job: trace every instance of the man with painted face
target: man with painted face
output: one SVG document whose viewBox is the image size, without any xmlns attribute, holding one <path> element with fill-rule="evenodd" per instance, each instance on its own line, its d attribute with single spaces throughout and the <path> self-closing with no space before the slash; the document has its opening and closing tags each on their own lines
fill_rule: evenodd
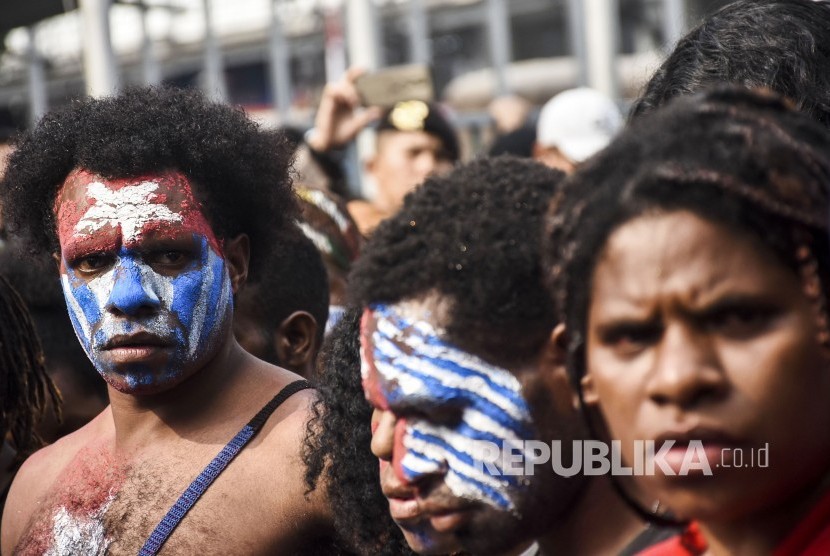
<svg viewBox="0 0 830 556">
<path fill-rule="evenodd" d="M 374 410 L 371 449 L 380 460 L 380 481 L 392 515 L 413 549 L 426 555 L 461 550 L 475 554 L 517 554 L 536 538 L 543 553 L 616 554 L 642 532 L 642 523 L 626 509 L 604 477 L 556 476 L 548 460 L 528 474 L 521 465 L 533 458 L 522 446 L 522 441 L 561 441 L 563 461 L 570 461 L 571 441 L 588 436 L 574 407 L 558 348 L 548 341 L 556 323 L 553 306 L 542 284 L 540 240 L 543 215 L 562 174 L 535 162 L 503 157 L 463 165 L 445 177 L 432 177 L 405 199 L 401 212 L 381 224 L 366 245 L 350 277 L 350 292 L 363 311 L 360 342 L 364 393 Z M 505 458 L 508 445 L 520 447 L 511 451 L 515 466 Z M 337 418 L 328 421 L 324 410 L 322 424 L 337 423 Z"/>
<path fill-rule="evenodd" d="M 266 554 L 303 552 L 326 530 L 327 516 L 320 500 L 305 498 L 298 449 L 310 394 L 296 375 L 252 357 L 239 346 L 232 335 L 233 299 L 249 272 L 258 273 L 263 250 L 279 245 L 279 236 L 293 226 L 298 211 L 287 179 L 288 147 L 279 135 L 263 132 L 240 112 L 208 101 L 197 93 L 147 88 L 100 100 L 88 99 L 45 117 L 18 145 L 2 185 L 4 215 L 11 228 L 28 239 L 34 247 L 54 252 L 71 320 L 85 352 L 108 385 L 110 406 L 84 427 L 29 458 L 12 486 L 2 523 L 2 552 L 23 554 L 222 553 Z"/>
</svg>

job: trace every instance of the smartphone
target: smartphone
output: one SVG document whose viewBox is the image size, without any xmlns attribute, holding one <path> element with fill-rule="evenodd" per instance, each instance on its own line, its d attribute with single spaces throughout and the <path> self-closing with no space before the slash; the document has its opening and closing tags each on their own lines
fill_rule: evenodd
<svg viewBox="0 0 830 556">
<path fill-rule="evenodd" d="M 434 97 L 434 90 L 430 67 L 426 64 L 411 64 L 389 67 L 358 77 L 355 83 L 358 93 L 364 106 L 373 106 L 390 107 L 401 101 L 410 100 L 432 101 Z"/>
</svg>

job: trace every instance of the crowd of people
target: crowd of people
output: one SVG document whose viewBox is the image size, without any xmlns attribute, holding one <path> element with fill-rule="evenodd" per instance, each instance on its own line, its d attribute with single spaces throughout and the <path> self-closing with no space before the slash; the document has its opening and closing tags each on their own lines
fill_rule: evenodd
<svg viewBox="0 0 830 556">
<path fill-rule="evenodd" d="M 386 107 L 360 107 L 356 69 L 326 87 L 311 130 L 265 130 L 237 109 L 211 101 L 198 92 L 164 88 L 134 88 L 110 97 L 79 100 L 49 114 L 12 142 L 0 186 L 0 419 L 5 429 L 0 454 L 0 552 L 4 555 L 210 554 L 475 555 L 830 555 L 830 177 L 830 3 L 810 0 L 736 0 L 687 33 L 657 70 L 625 118 L 613 100 L 584 87 L 555 95 L 532 121 L 528 104 L 514 98 L 493 104 L 500 134 L 487 154 L 466 162 L 450 117 L 440 104 L 411 99 Z M 374 195 L 351 199 L 338 152 L 366 128 L 374 129 L 376 149 L 363 168 Z"/>
</svg>

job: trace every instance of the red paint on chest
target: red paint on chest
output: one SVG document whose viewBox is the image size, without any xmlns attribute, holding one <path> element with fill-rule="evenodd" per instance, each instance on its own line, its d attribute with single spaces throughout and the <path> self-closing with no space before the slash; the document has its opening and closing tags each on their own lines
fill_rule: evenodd
<svg viewBox="0 0 830 556">
<path fill-rule="evenodd" d="M 116 496 L 125 482 L 127 474 L 127 465 L 115 459 L 109 451 L 103 448 L 83 448 L 73 459 L 59 476 L 53 488 L 42 504 L 44 513 L 36 516 L 34 523 L 21 539 L 14 554 L 38 556 L 44 554 L 52 548 L 53 522 L 56 512 L 62 507 L 71 514 L 81 517 L 88 517 L 98 511 L 111 496 Z"/>
<path fill-rule="evenodd" d="M 71 513 L 78 515 L 89 515 L 97 510 L 112 496 L 116 495 L 125 482 L 127 470 L 125 464 L 117 460 L 107 449 L 85 449 L 80 451 L 60 476 L 53 503 L 57 507 L 63 506 Z"/>
</svg>

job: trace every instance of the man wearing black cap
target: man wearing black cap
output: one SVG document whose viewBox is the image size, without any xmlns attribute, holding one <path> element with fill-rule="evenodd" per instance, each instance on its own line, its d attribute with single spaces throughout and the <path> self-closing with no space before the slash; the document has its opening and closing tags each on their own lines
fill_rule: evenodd
<svg viewBox="0 0 830 556">
<path fill-rule="evenodd" d="M 352 200 L 348 207 L 362 233 L 367 234 L 382 220 L 394 214 L 400 208 L 404 196 L 429 175 L 447 173 L 459 157 L 459 146 L 455 132 L 437 104 L 416 100 L 397 102 L 381 115 L 377 128 L 377 140 L 375 153 L 366 163 L 366 175 L 374 182 L 376 193 L 372 201 Z M 356 109 L 360 103 L 353 81 L 362 73 L 351 69 L 342 81 L 327 86 L 319 107 L 314 129 L 307 136 L 308 146 L 317 151 L 324 151 L 343 145 L 380 114 L 377 108 L 369 108 L 362 112 Z"/>
</svg>

